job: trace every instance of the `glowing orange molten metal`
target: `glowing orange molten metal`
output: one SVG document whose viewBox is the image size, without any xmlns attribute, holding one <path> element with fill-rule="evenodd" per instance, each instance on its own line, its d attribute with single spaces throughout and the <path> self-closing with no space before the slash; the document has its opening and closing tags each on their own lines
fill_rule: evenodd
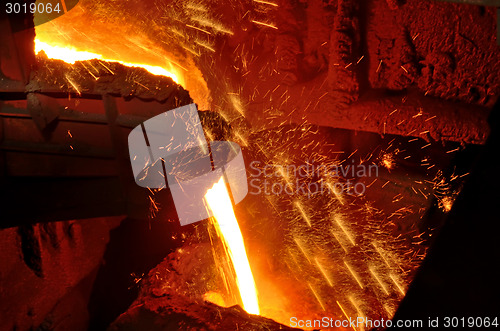
<svg viewBox="0 0 500 331">
<path fill-rule="evenodd" d="M 111 59 L 105 58 L 100 54 L 84 51 L 82 51 L 70 46 L 53 45 L 42 41 L 38 39 L 35 39 L 35 52 L 37 55 L 40 51 L 44 51 L 48 58 L 61 60 L 68 63 L 73 64 L 77 61 L 82 61 L 94 59 L 97 59 L 109 62 L 117 62 L 130 67 L 138 67 L 146 69 L 149 72 L 156 75 L 166 76 L 171 78 L 177 83 L 181 84 L 177 75 L 161 67 L 144 64 L 126 62 L 116 59 Z"/>
<path fill-rule="evenodd" d="M 205 199 L 214 216 L 214 221 L 215 227 L 219 236 L 222 240 L 226 251 L 234 268 L 236 276 L 236 281 L 244 309 L 249 313 L 258 315 L 260 313 L 255 283 L 246 252 L 242 236 L 223 177 L 210 189 L 206 192 Z"/>
</svg>

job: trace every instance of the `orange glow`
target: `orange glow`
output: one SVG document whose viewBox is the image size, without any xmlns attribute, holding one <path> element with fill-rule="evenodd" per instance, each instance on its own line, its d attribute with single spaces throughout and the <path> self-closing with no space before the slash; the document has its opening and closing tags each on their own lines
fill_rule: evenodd
<svg viewBox="0 0 500 331">
<path fill-rule="evenodd" d="M 386 169 L 390 170 L 394 168 L 395 166 L 395 162 L 394 155 L 391 153 L 385 153 L 382 157 L 382 164 Z"/>
<path fill-rule="evenodd" d="M 451 196 L 446 196 L 441 199 L 440 204 L 445 212 L 449 212 L 450 211 L 452 207 L 454 202 L 454 198 Z"/>
<path fill-rule="evenodd" d="M 144 64 L 126 62 L 116 59 L 111 59 L 105 58 L 100 54 L 84 51 L 82 51 L 70 46 L 65 46 L 50 44 L 35 38 L 35 52 L 37 55 L 40 51 L 44 51 L 48 58 L 61 60 L 68 63 L 73 64 L 77 61 L 82 61 L 94 59 L 97 59 L 109 62 L 117 62 L 126 66 L 133 67 L 138 67 L 146 69 L 149 72 L 155 75 L 167 76 L 173 79 L 177 83 L 181 84 L 177 75 L 161 67 Z"/>
<path fill-rule="evenodd" d="M 224 299 L 224 298 L 220 293 L 212 291 L 211 291 L 204 294 L 204 300 L 211 302 L 222 307 L 229 307 Z"/>
<path fill-rule="evenodd" d="M 248 259 L 242 235 L 235 215 L 227 188 L 223 178 L 222 178 L 210 189 L 206 192 L 205 199 L 214 216 L 214 223 L 217 233 L 223 242 L 224 248 L 230 260 L 235 272 L 237 285 L 244 309 L 249 313 L 258 315 L 260 312 L 255 283 Z"/>
</svg>

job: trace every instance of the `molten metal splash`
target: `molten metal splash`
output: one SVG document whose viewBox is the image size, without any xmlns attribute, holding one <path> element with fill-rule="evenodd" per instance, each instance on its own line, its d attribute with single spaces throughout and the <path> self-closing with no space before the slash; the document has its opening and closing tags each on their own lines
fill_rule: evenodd
<svg viewBox="0 0 500 331">
<path fill-rule="evenodd" d="M 38 39 L 35 39 L 35 52 L 37 55 L 40 51 L 44 51 L 48 58 L 61 60 L 68 63 L 73 64 L 77 61 L 82 61 L 94 59 L 97 59 L 109 62 L 117 62 L 130 67 L 138 67 L 146 69 L 149 72 L 155 75 L 167 76 L 171 78 L 176 82 L 180 84 L 181 83 L 177 75 L 161 67 L 144 64 L 126 62 L 116 59 L 111 59 L 105 58 L 100 54 L 84 51 L 82 51 L 70 46 L 53 45 L 42 41 Z"/>
<path fill-rule="evenodd" d="M 221 179 L 210 189 L 206 192 L 205 199 L 214 216 L 214 224 L 218 234 L 222 240 L 226 251 L 234 268 L 236 276 L 236 281 L 244 309 L 249 313 L 258 315 L 260 313 L 255 283 L 246 252 L 242 236 L 223 177 Z"/>
</svg>

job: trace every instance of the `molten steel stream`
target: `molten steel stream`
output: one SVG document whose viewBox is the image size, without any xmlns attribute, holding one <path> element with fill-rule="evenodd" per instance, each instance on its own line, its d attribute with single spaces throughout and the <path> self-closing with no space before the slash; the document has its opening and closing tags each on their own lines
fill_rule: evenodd
<svg viewBox="0 0 500 331">
<path fill-rule="evenodd" d="M 249 313 L 258 315 L 260 313 L 255 283 L 248 259 L 243 239 L 232 205 L 226 185 L 222 177 L 211 189 L 206 192 L 205 199 L 214 216 L 214 223 L 218 234 L 222 241 L 227 254 L 235 271 L 237 285 L 244 309 Z"/>
</svg>

